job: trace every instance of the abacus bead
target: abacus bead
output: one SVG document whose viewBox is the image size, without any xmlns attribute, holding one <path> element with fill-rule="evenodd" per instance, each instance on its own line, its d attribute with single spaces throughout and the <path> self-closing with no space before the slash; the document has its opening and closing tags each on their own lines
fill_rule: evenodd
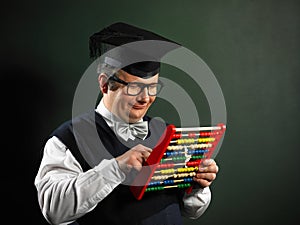
<svg viewBox="0 0 300 225">
<path fill-rule="evenodd" d="M 195 162 L 191 161 L 193 162 L 187 162 L 186 165 L 189 166 L 194 166 L 195 164 Z"/>
<path fill-rule="evenodd" d="M 186 183 L 190 182 L 190 177 L 186 177 L 188 178 L 184 178 L 184 182 Z"/>
<path fill-rule="evenodd" d="M 196 134 L 192 132 L 187 135 L 192 138 L 196 136 Z"/>
</svg>

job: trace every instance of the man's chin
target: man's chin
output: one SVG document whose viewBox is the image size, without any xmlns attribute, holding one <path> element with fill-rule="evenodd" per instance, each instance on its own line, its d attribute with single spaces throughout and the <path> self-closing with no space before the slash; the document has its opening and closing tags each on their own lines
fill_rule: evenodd
<svg viewBox="0 0 300 225">
<path fill-rule="evenodd" d="M 145 113 L 146 112 L 140 112 L 138 113 L 134 112 L 136 113 L 131 112 L 129 116 L 129 119 L 130 123 L 134 123 L 140 120 L 144 117 Z"/>
</svg>

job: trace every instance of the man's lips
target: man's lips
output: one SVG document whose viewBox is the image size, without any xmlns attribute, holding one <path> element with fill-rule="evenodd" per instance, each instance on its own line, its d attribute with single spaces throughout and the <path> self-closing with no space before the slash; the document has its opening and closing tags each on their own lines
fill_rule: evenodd
<svg viewBox="0 0 300 225">
<path fill-rule="evenodd" d="M 144 109 L 148 106 L 146 104 L 144 105 L 132 105 L 132 108 L 138 110 Z"/>
</svg>

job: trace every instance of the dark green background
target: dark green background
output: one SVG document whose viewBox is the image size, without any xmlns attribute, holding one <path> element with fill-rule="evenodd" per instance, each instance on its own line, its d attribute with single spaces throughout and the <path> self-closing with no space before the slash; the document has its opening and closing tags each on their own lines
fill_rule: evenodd
<svg viewBox="0 0 300 225">
<path fill-rule="evenodd" d="M 264 0 L 258 1 L 217 0 L 211 1 L 194 0 L 180 1 L 119 1 L 36 1 L 27 1 L 10 1 L 1 7 L 1 96 L 2 130 L 5 134 L 2 138 L 3 165 L 2 174 L 2 205 L 10 215 L 11 224 L 18 224 L 22 221 L 27 224 L 44 224 L 37 202 L 33 181 L 38 168 L 40 151 L 45 137 L 58 125 L 71 117 L 73 95 L 79 80 L 91 61 L 88 57 L 88 37 L 93 33 L 114 22 L 121 21 L 146 28 L 176 41 L 194 52 L 204 60 L 214 73 L 223 91 L 228 114 L 227 130 L 222 148 L 216 159 L 220 167 L 218 177 L 211 187 L 213 193 L 211 206 L 199 220 L 185 220 L 185 224 L 280 225 L 299 224 L 299 180 L 299 127 L 300 98 L 299 94 L 300 50 L 300 2 L 295 0 L 279 1 Z M 206 111 L 199 117 L 206 121 L 210 121 Z M 160 112 L 162 106 L 157 104 L 152 112 Z"/>
</svg>

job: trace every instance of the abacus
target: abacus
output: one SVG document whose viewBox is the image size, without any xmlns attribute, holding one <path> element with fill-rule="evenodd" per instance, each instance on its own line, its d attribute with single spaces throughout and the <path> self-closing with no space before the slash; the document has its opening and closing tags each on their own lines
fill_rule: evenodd
<svg viewBox="0 0 300 225">
<path fill-rule="evenodd" d="M 130 188 L 131 191 L 137 200 L 141 200 L 145 192 L 149 192 L 158 191 L 170 188 L 184 188 L 188 194 L 190 193 L 193 187 L 193 178 L 196 174 L 202 160 L 211 158 L 213 153 L 224 134 L 226 127 L 223 123 L 216 126 L 208 127 L 200 127 L 178 128 L 171 124 L 167 126 L 164 133 L 146 161 L 144 163 L 142 168 L 135 178 Z"/>
</svg>

